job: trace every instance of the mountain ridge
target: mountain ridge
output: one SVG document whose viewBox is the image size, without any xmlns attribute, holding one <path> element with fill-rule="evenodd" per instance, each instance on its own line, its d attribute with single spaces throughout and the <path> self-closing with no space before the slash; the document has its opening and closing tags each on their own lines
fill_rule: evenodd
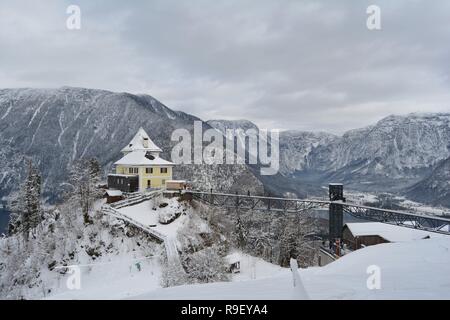
<svg viewBox="0 0 450 320">
<path fill-rule="evenodd" d="M 184 112 L 171 109 L 150 95 L 64 86 L 66 87 L 40 89 L 26 88 L 0 89 L 0 164 L 3 170 L 0 180 L 0 196 L 7 196 L 10 190 L 15 190 L 23 178 L 26 161 L 31 157 L 43 173 L 46 199 L 52 200 L 65 181 L 68 169 L 77 158 L 97 156 L 104 168 L 104 175 L 110 170 L 112 164 L 120 155 L 121 148 L 128 143 L 140 126 L 144 127 L 157 144 L 163 147 L 163 157 L 170 159 L 169 152 L 176 142 L 169 141 L 173 130 L 183 127 L 192 133 L 194 122 L 202 119 Z M 323 192 L 321 187 L 331 181 L 341 181 L 349 187 L 366 191 L 380 190 L 402 192 L 428 177 L 439 163 L 450 156 L 450 113 L 412 113 L 405 115 L 390 115 L 369 126 L 350 130 L 339 136 L 325 132 L 312 132 L 297 130 L 280 131 L 280 170 L 276 176 L 258 176 L 258 168 L 245 165 L 223 165 L 216 167 L 197 165 L 182 165 L 176 177 L 191 180 L 208 189 L 234 190 L 239 187 L 260 192 L 265 189 L 274 194 L 288 196 L 292 194 L 299 197 Z M 202 122 L 203 129 L 214 128 L 223 133 L 225 129 L 260 129 L 250 120 L 215 120 Z"/>
<path fill-rule="evenodd" d="M 201 121 L 199 118 L 180 111 L 174 111 L 149 95 L 137 95 L 85 88 L 62 87 L 53 89 L 0 89 L 0 111 L 3 115 L 0 119 L 0 165 L 5 169 L 0 177 L 0 196 L 7 196 L 10 190 L 16 190 L 19 183 L 23 180 L 26 159 L 32 159 L 43 174 L 44 196 L 49 200 L 55 200 L 55 196 L 60 193 L 60 188 L 65 185 L 69 168 L 78 158 L 97 157 L 102 165 L 105 174 L 111 170 L 111 164 L 121 156 L 120 151 L 131 139 L 140 127 L 145 128 L 157 145 L 163 147 L 163 157 L 170 158 L 170 151 L 177 142 L 171 141 L 171 134 L 176 129 L 183 128 L 192 133 L 194 121 Z M 200 171 L 182 164 L 183 177 L 193 181 L 202 181 L 206 186 L 217 188 L 220 184 L 232 189 L 237 175 L 246 171 L 250 182 L 258 187 L 262 186 L 245 166 L 222 165 L 219 169 L 206 166 Z M 205 128 L 210 128 L 206 123 L 201 122 Z"/>
</svg>

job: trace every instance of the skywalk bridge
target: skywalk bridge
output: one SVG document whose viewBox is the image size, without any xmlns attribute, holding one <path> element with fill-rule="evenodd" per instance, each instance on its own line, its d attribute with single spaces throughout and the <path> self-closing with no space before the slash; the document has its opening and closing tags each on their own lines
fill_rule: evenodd
<svg viewBox="0 0 450 320">
<path fill-rule="evenodd" d="M 303 199 L 280 198 L 278 197 L 256 196 L 248 194 L 233 194 L 190 190 L 184 190 L 183 193 L 187 199 L 195 199 L 213 206 L 241 210 L 270 211 L 284 213 L 306 213 L 313 209 L 328 208 L 329 214 L 329 240 L 334 242 L 337 239 L 342 239 L 343 217 L 344 213 L 347 213 L 354 217 L 374 222 L 378 222 L 443 234 L 450 235 L 450 219 L 443 218 L 432 214 L 419 214 L 402 211 L 385 209 L 361 205 L 349 202 L 347 202 L 343 195 L 343 184 L 329 184 L 329 200 Z"/>
</svg>

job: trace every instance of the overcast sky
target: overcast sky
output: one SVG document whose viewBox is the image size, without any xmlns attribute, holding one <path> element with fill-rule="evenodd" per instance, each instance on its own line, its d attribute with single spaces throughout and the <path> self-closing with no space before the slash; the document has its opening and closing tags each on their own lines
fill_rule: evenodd
<svg viewBox="0 0 450 320">
<path fill-rule="evenodd" d="M 0 8 L 0 88 L 75 86 L 150 94 L 171 108 L 193 114 L 203 119 L 249 119 L 263 128 L 322 130 L 338 133 L 372 123 L 387 115 L 395 113 L 450 111 L 450 1 L 392 1 L 333 0 L 327 1 L 276 0 L 270 1 L 259 0 L 127 1 L 35 1 L 1 0 Z M 66 7 L 75 3 L 81 7 L 81 30 L 67 30 L 66 25 Z M 371 31 L 366 28 L 367 8 L 371 3 L 381 7 L 381 30 Z"/>
</svg>

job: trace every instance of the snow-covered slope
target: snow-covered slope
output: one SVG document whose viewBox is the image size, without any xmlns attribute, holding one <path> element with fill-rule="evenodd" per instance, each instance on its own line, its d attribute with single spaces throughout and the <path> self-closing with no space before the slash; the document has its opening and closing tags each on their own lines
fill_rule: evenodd
<svg viewBox="0 0 450 320">
<path fill-rule="evenodd" d="M 288 130 L 280 133 L 280 170 L 282 174 L 287 175 L 291 174 L 297 171 L 301 171 L 305 169 L 307 164 L 307 158 L 313 148 L 315 148 L 321 145 L 328 144 L 336 139 L 337 136 L 323 132 L 311 132 Z"/>
<path fill-rule="evenodd" d="M 430 175 L 415 185 L 407 192 L 407 196 L 412 199 L 422 202 L 429 203 L 433 205 L 441 205 L 445 206 L 450 207 L 450 157 L 437 165 L 436 167 Z"/>
<path fill-rule="evenodd" d="M 321 145 L 311 151 L 308 157 L 308 170 L 326 173 L 327 179 L 338 180 L 350 183 L 359 183 L 366 186 L 372 184 L 385 187 L 394 182 L 398 185 L 401 178 L 403 184 L 396 187 L 403 187 L 421 179 L 440 161 L 449 157 L 450 153 L 450 114 L 411 114 L 404 116 L 390 116 L 383 119 L 374 125 L 364 128 L 350 131 L 328 144 Z"/>
<path fill-rule="evenodd" d="M 447 268 L 450 263 L 450 238 L 428 239 L 402 243 L 389 243 L 372 246 L 351 253 L 324 267 L 317 267 L 300 270 L 300 275 L 307 292 L 311 299 L 450 299 L 450 275 Z M 245 300 L 262 299 L 290 299 L 294 298 L 291 272 L 287 268 L 284 272 L 268 278 L 238 282 L 183 286 L 155 290 L 132 298 L 137 299 L 239 299 Z M 379 267 L 381 289 L 368 290 L 367 282 L 370 275 L 367 270 L 369 266 Z"/>
<path fill-rule="evenodd" d="M 225 134 L 227 129 L 232 130 L 241 129 L 245 131 L 249 129 L 254 129 L 258 131 L 259 130 L 257 126 L 253 123 L 251 121 L 245 120 L 209 120 L 208 119 L 207 124 L 221 132 L 223 134 Z"/>
<path fill-rule="evenodd" d="M 288 175 L 296 171 L 300 171 L 305 169 L 306 161 L 306 157 L 311 151 L 313 147 L 328 143 L 338 136 L 323 132 L 310 132 L 293 130 L 281 131 L 279 135 L 280 157 L 280 173 L 284 175 Z M 245 120 L 208 120 L 208 124 L 222 133 L 225 134 L 227 129 L 233 130 L 240 129 L 245 131 L 252 128 L 258 132 L 259 128 L 252 122 Z"/>
<path fill-rule="evenodd" d="M 91 213 L 92 223 L 85 224 L 80 210 L 74 205 L 65 204 L 52 211 L 46 213 L 46 219 L 34 232 L 34 237 L 26 241 L 18 234 L 5 238 L 0 238 L 0 299 L 38 299 L 52 296 L 58 298 L 84 298 L 88 299 L 111 298 L 122 298 L 144 292 L 150 288 L 160 287 L 160 257 L 163 250 L 161 245 L 136 228 L 118 219 L 103 214 L 98 211 Z M 74 290 L 67 286 L 72 270 L 64 266 L 77 266 L 80 273 L 80 287 Z"/>
</svg>

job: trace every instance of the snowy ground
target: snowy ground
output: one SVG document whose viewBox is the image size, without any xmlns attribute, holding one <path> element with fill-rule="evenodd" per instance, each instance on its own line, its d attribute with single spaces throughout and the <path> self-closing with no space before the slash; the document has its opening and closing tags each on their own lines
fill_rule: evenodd
<svg viewBox="0 0 450 320">
<path fill-rule="evenodd" d="M 312 299 L 450 299 L 450 274 L 447 269 L 450 264 L 450 237 L 443 236 L 436 238 L 378 245 L 369 247 L 350 253 L 337 261 L 324 267 L 317 267 L 301 270 L 300 274 L 307 292 Z M 292 275 L 289 269 L 280 267 L 238 251 L 230 252 L 241 261 L 241 272 L 232 275 L 232 282 L 180 286 L 162 289 L 159 283 L 161 271 L 158 258 L 143 257 L 136 252 L 125 249 L 118 254 L 102 256 L 95 264 L 82 266 L 82 290 L 67 290 L 64 277 L 58 287 L 49 298 L 54 299 L 240 299 L 291 299 L 295 297 L 292 284 Z M 174 241 L 178 233 L 189 221 L 189 211 L 175 199 L 152 199 L 136 205 L 119 209 L 121 213 L 145 225 L 150 226 Z M 379 266 L 381 274 L 381 290 L 369 290 L 366 283 L 369 276 L 366 269 L 372 265 Z M 176 220 L 167 225 L 159 223 L 160 214 L 172 214 L 175 210 L 182 213 Z M 167 203 L 167 207 L 159 208 L 161 202 Z"/>
<path fill-rule="evenodd" d="M 389 243 L 368 247 L 354 252 L 343 257 L 337 261 L 324 267 L 317 267 L 301 270 L 300 274 L 307 291 L 311 299 L 450 299 L 450 274 L 447 269 L 450 264 L 450 238 L 420 240 L 403 243 Z M 138 295 L 133 299 L 284 299 L 293 299 L 292 275 L 287 268 L 271 277 L 253 280 L 223 283 L 183 286 L 154 290 L 142 295 Z M 367 268 L 373 264 L 380 268 L 381 290 L 368 290 L 367 285 L 368 275 Z"/>
<path fill-rule="evenodd" d="M 81 289 L 68 290 L 66 283 L 68 276 L 61 280 L 58 287 L 53 289 L 55 292 L 46 299 L 62 300 L 67 299 L 123 299 L 127 297 L 134 296 L 160 287 L 160 265 L 157 257 L 150 258 L 142 257 L 136 257 L 131 254 L 126 255 L 114 256 L 104 258 L 94 264 L 80 266 L 81 273 Z"/>
<path fill-rule="evenodd" d="M 277 265 L 267 262 L 265 260 L 237 251 L 235 251 L 230 254 L 237 257 L 238 257 L 240 262 L 240 272 L 232 274 L 232 281 L 243 281 L 261 279 L 272 277 L 286 272 L 286 268 L 281 267 Z"/>
<path fill-rule="evenodd" d="M 159 215 L 171 214 L 175 211 L 183 212 L 183 206 L 178 201 L 176 198 L 160 200 L 160 197 L 143 202 L 139 204 L 118 209 L 119 212 L 131 218 L 132 219 L 152 228 L 169 238 L 175 238 L 179 229 L 187 222 L 188 218 L 186 214 L 181 214 L 176 220 L 169 224 L 163 224 L 159 223 Z M 159 203 L 167 203 L 168 205 L 163 208 L 159 208 Z"/>
</svg>

